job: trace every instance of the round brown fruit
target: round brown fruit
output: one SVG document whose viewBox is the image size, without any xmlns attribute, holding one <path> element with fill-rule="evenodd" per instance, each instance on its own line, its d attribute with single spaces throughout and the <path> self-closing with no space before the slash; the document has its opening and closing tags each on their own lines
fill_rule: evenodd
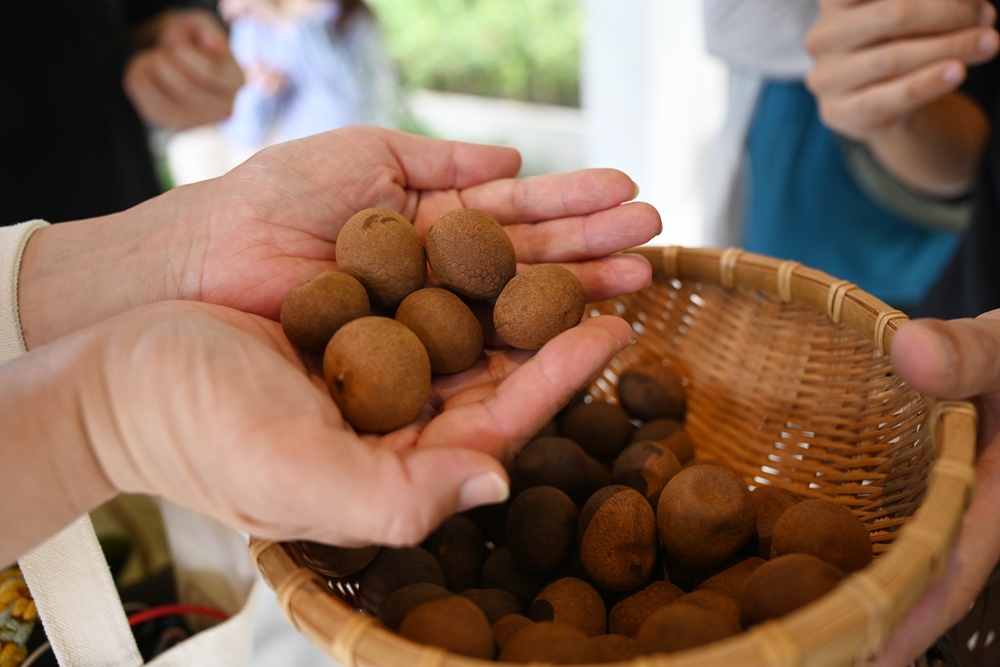
<svg viewBox="0 0 1000 667">
<path fill-rule="evenodd" d="M 564 491 L 552 486 L 534 486 L 524 490 L 513 499 L 509 508 L 506 535 L 507 547 L 522 570 L 533 573 L 551 572 L 567 561 L 575 545 L 579 510 L 575 503 Z"/>
<path fill-rule="evenodd" d="M 454 209 L 443 214 L 432 223 L 425 242 L 427 260 L 436 279 L 447 288 L 468 299 L 482 301 L 496 298 L 516 272 L 516 260 L 514 247 L 505 230 L 494 218 L 484 212 L 473 209 Z"/>
<path fill-rule="evenodd" d="M 393 309 L 409 294 L 425 285 L 427 274 L 427 264 L 423 246 L 416 231 L 411 223 L 397 212 L 382 208 L 369 208 L 356 213 L 344 224 L 337 237 L 335 252 L 338 266 L 340 270 L 356 278 L 367 290 L 370 300 L 377 306 Z"/>
<path fill-rule="evenodd" d="M 659 497 L 667 482 L 683 468 L 677 456 L 659 441 L 639 441 L 629 445 L 615 458 L 612 469 L 612 481 L 616 484 L 622 484 L 635 489 L 644 496 L 653 508 L 657 507 Z"/>
<path fill-rule="evenodd" d="M 354 320 L 343 326 L 331 339 L 324 354 L 323 366 L 325 379 L 331 395 L 346 420 L 358 431 L 382 433 L 402 427 L 417 418 L 430 394 L 431 372 L 429 357 L 418 337 L 406 326 L 389 318 L 369 316 Z"/>
<path fill-rule="evenodd" d="M 495 653 L 495 644 L 491 627 L 484 612 L 470 599 L 456 595 L 424 601 L 412 609 L 404 618 L 399 629 L 399 634 L 416 642 L 439 647 L 456 654 L 487 660 L 493 658 Z"/>
<path fill-rule="evenodd" d="M 369 315 L 370 303 L 364 287 L 360 282 L 348 274 L 337 271 L 329 271 L 320 274 L 293 289 L 283 302 L 280 314 L 282 329 L 289 341 L 303 351 L 322 354 L 329 340 L 338 329 L 349 321 Z"/>
<path fill-rule="evenodd" d="M 563 267 L 552 263 L 535 266 L 512 278 L 500 294 L 494 306 L 494 325 L 497 332 L 507 344 L 519 349 L 532 350 L 540 349 L 546 342 L 579 323 L 584 315 L 586 295 L 582 286 L 574 273 Z"/>
<path fill-rule="evenodd" d="M 380 547 L 372 546 L 349 548 L 308 541 L 299 541 L 300 553 L 305 564 L 315 571 L 328 577 L 335 578 L 340 578 L 356 573 L 372 562 L 379 552 Z"/>
<path fill-rule="evenodd" d="M 580 512 L 578 533 L 580 557 L 589 576 L 600 586 L 608 590 L 619 592 L 635 589 L 647 580 L 655 568 L 658 554 L 657 525 L 654 511 L 644 496 L 633 488 L 622 485 L 611 485 L 601 489 L 589 498 Z"/>
<path fill-rule="evenodd" d="M 551 582 L 541 591 L 529 607 L 527 616 L 536 622 L 551 621 L 563 622 L 575 626 L 589 636 L 594 636 L 606 633 L 607 625 L 607 613 L 605 604 L 600 594 L 593 586 L 582 580 L 574 577 L 562 577 Z"/>
<path fill-rule="evenodd" d="M 665 486 L 658 501 L 657 518 L 660 540 L 668 552 L 680 563 L 689 567 L 706 569 L 720 565 L 736 553 L 751 537 L 755 530 L 755 510 L 748 488 L 734 472 L 720 466 L 700 464 L 682 469 Z"/>
<path fill-rule="evenodd" d="M 478 319 L 468 306 L 452 292 L 439 288 L 423 288 L 408 295 L 399 306 L 395 314 L 395 319 L 413 330 L 427 350 L 431 364 L 432 372 L 442 374 L 457 373 L 470 367 L 479 359 L 483 348 L 483 331 Z"/>
<path fill-rule="evenodd" d="M 623 407 L 631 416 L 644 421 L 660 418 L 678 418 L 684 413 L 685 401 L 684 390 L 680 376 L 674 367 L 656 361 L 639 365 L 628 369 L 621 374 L 617 388 L 618 397 Z"/>
<path fill-rule="evenodd" d="M 792 505 L 780 515 L 774 525 L 771 547 L 771 558 L 791 553 L 806 553 L 816 556 L 849 573 L 863 568 L 873 561 L 873 550 L 867 527 L 856 515 L 843 505 L 824 499 L 808 499 Z"/>
<path fill-rule="evenodd" d="M 599 461 L 610 462 L 618 455 L 628 442 L 635 429 L 624 409 L 619 405 L 597 400 L 583 403 L 566 411 L 558 421 L 559 434 L 575 441 L 588 453 Z"/>
<path fill-rule="evenodd" d="M 786 615 L 817 599 L 833 589 L 846 575 L 843 570 L 810 554 L 787 554 L 763 563 L 749 577 L 740 592 L 739 599 L 742 620 L 745 627 Z"/>
</svg>

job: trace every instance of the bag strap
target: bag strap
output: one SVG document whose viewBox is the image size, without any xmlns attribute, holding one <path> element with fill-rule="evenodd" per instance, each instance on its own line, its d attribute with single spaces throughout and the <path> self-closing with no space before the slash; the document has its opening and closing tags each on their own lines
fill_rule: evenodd
<svg viewBox="0 0 1000 667">
<path fill-rule="evenodd" d="M 54 654 L 61 665 L 86 665 L 90 667 L 138 667 L 144 663 L 125 614 L 121 600 L 89 516 L 84 515 L 21 558 L 19 563 L 34 600 Z"/>
</svg>

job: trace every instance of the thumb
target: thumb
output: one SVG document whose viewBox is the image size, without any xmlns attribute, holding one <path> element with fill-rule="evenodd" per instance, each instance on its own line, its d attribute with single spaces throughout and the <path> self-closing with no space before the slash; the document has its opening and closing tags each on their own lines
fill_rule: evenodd
<svg viewBox="0 0 1000 667">
<path fill-rule="evenodd" d="M 339 488 L 331 488 L 329 477 L 323 482 L 328 491 L 342 498 L 348 489 L 351 509 L 345 513 L 343 503 L 325 503 L 319 514 L 332 510 L 332 515 L 320 519 L 315 525 L 328 527 L 332 533 L 320 536 L 320 541 L 343 545 L 374 544 L 397 546 L 418 544 L 447 517 L 475 506 L 503 502 L 509 496 L 509 482 L 504 468 L 495 458 L 474 450 L 462 448 L 414 448 L 401 453 L 368 446 L 365 461 L 355 461 Z"/>
<path fill-rule="evenodd" d="M 982 315 L 976 319 L 942 320 L 929 319 L 912 321 L 900 327 L 893 339 L 890 353 L 892 362 L 900 376 L 922 393 L 944 399 L 965 399 L 1000 390 L 1000 309 Z"/>
</svg>

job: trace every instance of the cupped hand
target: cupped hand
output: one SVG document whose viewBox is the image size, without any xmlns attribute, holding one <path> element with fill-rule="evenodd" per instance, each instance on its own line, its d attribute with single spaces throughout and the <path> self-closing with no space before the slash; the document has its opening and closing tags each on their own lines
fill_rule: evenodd
<svg viewBox="0 0 1000 667">
<path fill-rule="evenodd" d="M 821 116 L 828 126 L 846 136 L 866 140 L 900 122 L 905 122 L 914 111 L 954 91 L 964 79 L 967 66 L 986 62 L 997 54 L 998 36 L 992 26 L 997 14 L 993 6 L 984 0 L 876 0 L 865 2 L 853 0 L 821 0 L 818 19 L 806 37 L 806 46 L 814 60 L 814 68 L 807 78 L 807 84 L 818 100 Z"/>
<path fill-rule="evenodd" d="M 566 174 L 516 178 L 521 160 L 515 149 L 438 140 L 372 127 L 351 127 L 268 148 L 220 179 L 180 189 L 193 224 L 179 227 L 177 245 L 185 248 L 180 286 L 182 298 L 221 304 L 275 319 L 286 294 L 303 281 L 335 266 L 335 246 L 338 230 L 351 215 L 368 207 L 385 207 L 401 212 L 424 237 L 432 221 L 447 210 L 464 207 L 485 210 L 503 224 L 513 242 L 520 265 L 559 262 L 575 272 L 592 301 L 646 287 L 651 278 L 651 268 L 645 258 L 612 254 L 645 243 L 662 230 L 658 212 L 646 203 L 625 203 L 636 196 L 636 186 L 625 174 L 613 169 L 589 169 Z"/>
<path fill-rule="evenodd" d="M 166 302 L 134 310 L 81 333 L 86 340 L 80 377 L 88 378 L 78 393 L 88 439 L 102 470 L 116 490 L 161 495 L 250 533 L 277 539 L 308 539 L 344 545 L 417 543 L 448 515 L 479 504 L 503 501 L 508 491 L 507 475 L 498 459 L 512 455 L 629 342 L 631 329 L 622 319 L 606 316 L 590 319 L 559 336 L 534 354 L 491 351 L 476 367 L 439 383 L 421 421 L 384 436 L 358 435 L 346 425 L 322 381 L 285 339 L 277 322 L 230 309 L 192 302 Z"/>
<path fill-rule="evenodd" d="M 1000 557 L 1000 477 L 1000 354 L 1000 311 L 992 311 L 977 318 L 951 321 L 917 320 L 902 326 L 893 340 L 891 358 L 898 373 L 921 393 L 944 399 L 974 399 L 979 417 L 979 449 L 976 462 L 976 488 L 943 574 L 928 590 L 894 635 L 892 641 L 875 663 L 878 667 L 897 667 L 908 663 L 966 615 Z"/>
<path fill-rule="evenodd" d="M 141 117 L 148 123 L 171 130 L 180 130 L 223 120 L 230 115 L 236 93 L 244 82 L 242 71 L 229 49 L 227 36 L 221 24 L 210 12 L 198 8 L 179 13 L 167 20 L 155 44 L 138 52 L 127 65 L 123 82 L 126 93 Z"/>
</svg>

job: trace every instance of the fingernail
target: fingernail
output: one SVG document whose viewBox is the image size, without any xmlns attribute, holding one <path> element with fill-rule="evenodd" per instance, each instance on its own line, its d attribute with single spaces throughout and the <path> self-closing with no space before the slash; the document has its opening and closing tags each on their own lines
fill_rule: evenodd
<svg viewBox="0 0 1000 667">
<path fill-rule="evenodd" d="M 948 63 L 942 72 L 942 78 L 947 84 L 956 85 L 961 82 L 964 76 L 964 68 L 957 63 Z"/>
<path fill-rule="evenodd" d="M 637 198 L 640 192 L 640 188 L 638 184 L 633 181 L 634 189 L 634 193 L 632 199 L 633 199 Z"/>
<path fill-rule="evenodd" d="M 979 19 L 979 24 L 983 26 L 993 26 L 995 19 L 995 9 L 992 4 L 984 3 L 984 6 L 982 7 Z"/>
<path fill-rule="evenodd" d="M 984 55 L 992 54 L 997 49 L 998 41 L 998 35 L 993 31 L 989 31 L 982 35 L 979 41 L 979 50 Z"/>
<path fill-rule="evenodd" d="M 459 512 L 464 511 L 481 505 L 494 504 L 505 501 L 509 496 L 509 485 L 506 479 L 497 473 L 491 471 L 471 478 L 462 485 L 459 496 Z"/>
</svg>

